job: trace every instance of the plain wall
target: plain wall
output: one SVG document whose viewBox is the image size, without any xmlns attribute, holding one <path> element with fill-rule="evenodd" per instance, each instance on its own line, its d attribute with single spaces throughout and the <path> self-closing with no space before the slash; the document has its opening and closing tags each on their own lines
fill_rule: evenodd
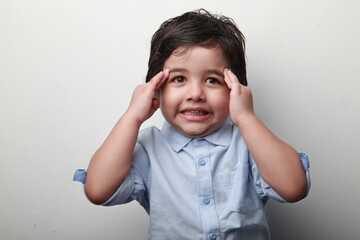
<svg viewBox="0 0 360 240">
<path fill-rule="evenodd" d="M 359 1 L 344 0 L 268 1 L 262 0 L 188 1 L 174 2 L 170 1 L 68 0 L 59 1 L 37 0 L 0 0 L 0 233 L 0 239 L 146 239 L 148 216 L 136 202 L 117 207 L 99 207 L 89 203 L 83 193 L 81 183 L 71 182 L 75 169 L 86 167 L 92 155 L 104 140 L 115 123 L 127 107 L 134 87 L 143 82 L 146 74 L 151 36 L 164 20 L 201 7 L 233 18 L 247 39 L 248 81 L 253 93 L 256 113 L 271 130 L 298 150 L 308 153 L 310 159 L 312 186 L 309 196 L 303 201 L 293 204 L 282 204 L 270 201 L 266 208 L 270 229 L 274 239 L 360 239 L 360 211 L 358 206 L 360 175 L 359 151 L 360 127 L 360 64 Z M 154 125 L 161 127 L 163 119 L 158 111 L 143 127 Z"/>
</svg>

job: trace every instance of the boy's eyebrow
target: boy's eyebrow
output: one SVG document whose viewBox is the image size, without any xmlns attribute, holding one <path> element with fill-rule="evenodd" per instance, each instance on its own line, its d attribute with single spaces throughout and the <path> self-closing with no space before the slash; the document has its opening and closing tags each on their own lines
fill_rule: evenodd
<svg viewBox="0 0 360 240">
<path fill-rule="evenodd" d="M 169 71 L 170 73 L 175 72 L 180 72 L 178 73 L 184 72 L 188 72 L 186 69 L 182 68 L 171 68 L 173 69 L 169 69 Z"/>
<path fill-rule="evenodd" d="M 208 69 L 210 70 L 206 70 L 205 73 L 207 74 L 211 74 L 218 75 L 220 77 L 224 77 L 223 72 L 220 71 L 215 69 Z M 189 71 L 184 68 L 172 68 L 174 69 L 169 69 L 170 73 L 178 72 L 179 73 L 185 72 L 185 73 Z"/>
<path fill-rule="evenodd" d="M 205 73 L 210 74 L 218 75 L 220 77 L 224 77 L 224 76 L 223 72 L 220 71 L 215 69 L 211 69 L 206 71 L 205 72 Z"/>
</svg>

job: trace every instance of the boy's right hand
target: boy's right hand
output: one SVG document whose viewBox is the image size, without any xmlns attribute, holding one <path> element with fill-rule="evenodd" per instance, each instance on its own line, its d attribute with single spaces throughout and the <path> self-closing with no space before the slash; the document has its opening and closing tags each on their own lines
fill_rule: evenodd
<svg viewBox="0 0 360 240">
<path fill-rule="evenodd" d="M 144 84 L 138 85 L 135 89 L 132 96 L 130 104 L 126 112 L 126 114 L 131 116 L 132 120 L 133 119 L 140 125 L 146 120 L 152 116 L 155 111 L 159 108 L 160 104 L 160 100 L 156 93 L 169 76 L 169 70 L 167 69 L 160 72 L 156 75 L 148 82 Z"/>
</svg>

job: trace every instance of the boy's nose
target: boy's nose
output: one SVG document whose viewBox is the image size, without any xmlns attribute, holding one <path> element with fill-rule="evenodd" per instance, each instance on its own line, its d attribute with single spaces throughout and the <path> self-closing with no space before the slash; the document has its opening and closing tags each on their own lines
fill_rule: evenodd
<svg viewBox="0 0 360 240">
<path fill-rule="evenodd" d="M 204 101 L 206 99 L 205 94 L 203 87 L 200 83 L 195 82 L 195 83 L 189 85 L 188 94 L 188 99 L 194 101 Z"/>
</svg>

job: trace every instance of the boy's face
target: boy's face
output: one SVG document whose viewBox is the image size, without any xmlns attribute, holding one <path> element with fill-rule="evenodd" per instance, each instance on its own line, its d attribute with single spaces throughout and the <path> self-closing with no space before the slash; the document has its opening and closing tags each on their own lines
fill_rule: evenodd
<svg viewBox="0 0 360 240">
<path fill-rule="evenodd" d="M 221 49 L 217 47 L 208 47 L 194 46 L 185 51 L 181 48 L 174 51 L 164 63 L 164 69 L 169 69 L 170 73 L 169 77 L 164 84 L 161 90 L 160 99 L 160 106 L 162 113 L 166 120 L 180 132 L 189 137 L 203 137 L 217 130 L 226 120 L 229 114 L 229 95 L 230 91 L 224 80 L 224 70 L 227 66 L 227 62 L 223 56 Z"/>
</svg>

